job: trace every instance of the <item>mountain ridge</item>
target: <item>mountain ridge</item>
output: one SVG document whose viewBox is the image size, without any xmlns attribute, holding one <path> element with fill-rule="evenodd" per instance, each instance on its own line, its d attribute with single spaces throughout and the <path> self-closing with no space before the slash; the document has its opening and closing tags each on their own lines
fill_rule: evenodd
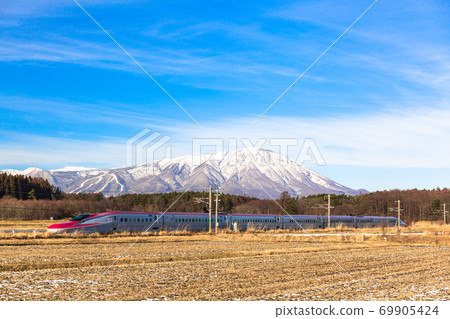
<svg viewBox="0 0 450 319">
<path fill-rule="evenodd" d="M 206 189 L 211 185 L 219 184 L 223 193 L 238 195 L 247 195 L 263 199 L 278 198 L 281 192 L 287 191 L 293 196 L 304 196 L 323 193 L 344 193 L 350 195 L 357 195 L 368 192 L 362 189 L 357 190 L 346 187 L 288 158 L 266 149 L 243 149 L 219 155 L 221 160 L 212 159 L 208 161 L 208 156 L 195 156 L 186 155 L 172 159 L 165 159 L 130 167 L 120 167 L 109 169 L 100 169 L 80 167 L 65 167 L 60 169 L 44 170 L 33 167 L 22 171 L 9 169 L 0 171 L 16 175 L 18 174 L 34 177 L 42 177 L 65 192 L 71 193 L 102 192 L 108 196 L 112 196 L 131 193 L 161 193 L 173 191 L 201 191 Z"/>
</svg>

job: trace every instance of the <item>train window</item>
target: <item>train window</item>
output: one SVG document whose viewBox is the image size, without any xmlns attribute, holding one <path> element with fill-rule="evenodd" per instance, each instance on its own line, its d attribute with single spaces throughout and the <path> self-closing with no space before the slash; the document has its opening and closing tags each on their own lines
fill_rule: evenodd
<svg viewBox="0 0 450 319">
<path fill-rule="evenodd" d="M 122 219 L 121 217 L 120 222 L 123 222 L 123 218 Z"/>
<path fill-rule="evenodd" d="M 123 219 L 126 221 L 124 222 L 127 222 L 127 218 Z"/>
</svg>

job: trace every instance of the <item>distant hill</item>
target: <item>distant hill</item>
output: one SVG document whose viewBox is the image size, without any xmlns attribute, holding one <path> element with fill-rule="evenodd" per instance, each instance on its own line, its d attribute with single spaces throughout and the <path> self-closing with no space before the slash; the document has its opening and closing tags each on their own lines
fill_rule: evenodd
<svg viewBox="0 0 450 319">
<path fill-rule="evenodd" d="M 355 195 L 367 193 L 364 189 L 357 190 L 346 187 L 286 157 L 281 156 L 269 150 L 259 149 L 248 150 L 244 149 L 233 152 L 227 153 L 221 161 L 203 161 L 197 166 L 193 166 L 194 158 L 188 155 L 169 160 L 162 160 L 131 167 L 123 167 L 108 169 L 97 169 L 78 167 L 69 167 L 47 171 L 37 168 L 29 168 L 23 171 L 13 170 L 4 170 L 5 173 L 43 178 L 63 191 L 69 193 L 86 193 L 101 192 L 107 196 L 111 196 L 134 193 L 142 194 L 147 193 L 163 193 L 175 191 L 181 192 L 186 190 L 197 191 L 203 191 L 211 185 L 219 184 L 222 192 L 235 195 L 246 195 L 263 199 L 279 197 L 280 193 L 286 191 L 293 196 L 305 196 L 324 193 Z"/>
</svg>

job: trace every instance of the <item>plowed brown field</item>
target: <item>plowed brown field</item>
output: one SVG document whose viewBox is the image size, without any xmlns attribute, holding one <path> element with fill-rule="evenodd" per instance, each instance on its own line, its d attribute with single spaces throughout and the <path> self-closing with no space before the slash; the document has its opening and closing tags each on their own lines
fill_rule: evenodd
<svg viewBox="0 0 450 319">
<path fill-rule="evenodd" d="M 144 237 L 124 253 L 136 237 L 129 237 L 6 239 L 0 239 L 0 300 L 262 300 L 450 300 L 450 249 L 445 246 L 413 243 L 364 239 L 360 237 L 326 238 L 298 238 L 286 236 L 277 237 L 264 234 L 220 234 L 215 236 L 202 235 L 180 236 L 154 236 Z M 123 253 L 122 258 L 110 266 Z"/>
</svg>

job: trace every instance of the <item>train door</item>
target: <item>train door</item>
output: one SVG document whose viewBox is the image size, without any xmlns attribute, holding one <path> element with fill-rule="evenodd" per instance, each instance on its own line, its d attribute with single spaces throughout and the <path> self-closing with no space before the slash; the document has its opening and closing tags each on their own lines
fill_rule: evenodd
<svg viewBox="0 0 450 319">
<path fill-rule="evenodd" d="M 113 224 L 112 226 L 113 231 L 117 231 L 118 220 L 116 215 L 113 216 L 113 222 L 112 220 Z"/>
<path fill-rule="evenodd" d="M 278 216 L 277 219 L 277 229 L 283 229 L 283 218 L 282 216 Z"/>
<path fill-rule="evenodd" d="M 231 229 L 231 227 L 230 216 L 228 215 L 226 216 L 225 217 L 226 224 L 225 227 L 227 229 Z"/>
</svg>

